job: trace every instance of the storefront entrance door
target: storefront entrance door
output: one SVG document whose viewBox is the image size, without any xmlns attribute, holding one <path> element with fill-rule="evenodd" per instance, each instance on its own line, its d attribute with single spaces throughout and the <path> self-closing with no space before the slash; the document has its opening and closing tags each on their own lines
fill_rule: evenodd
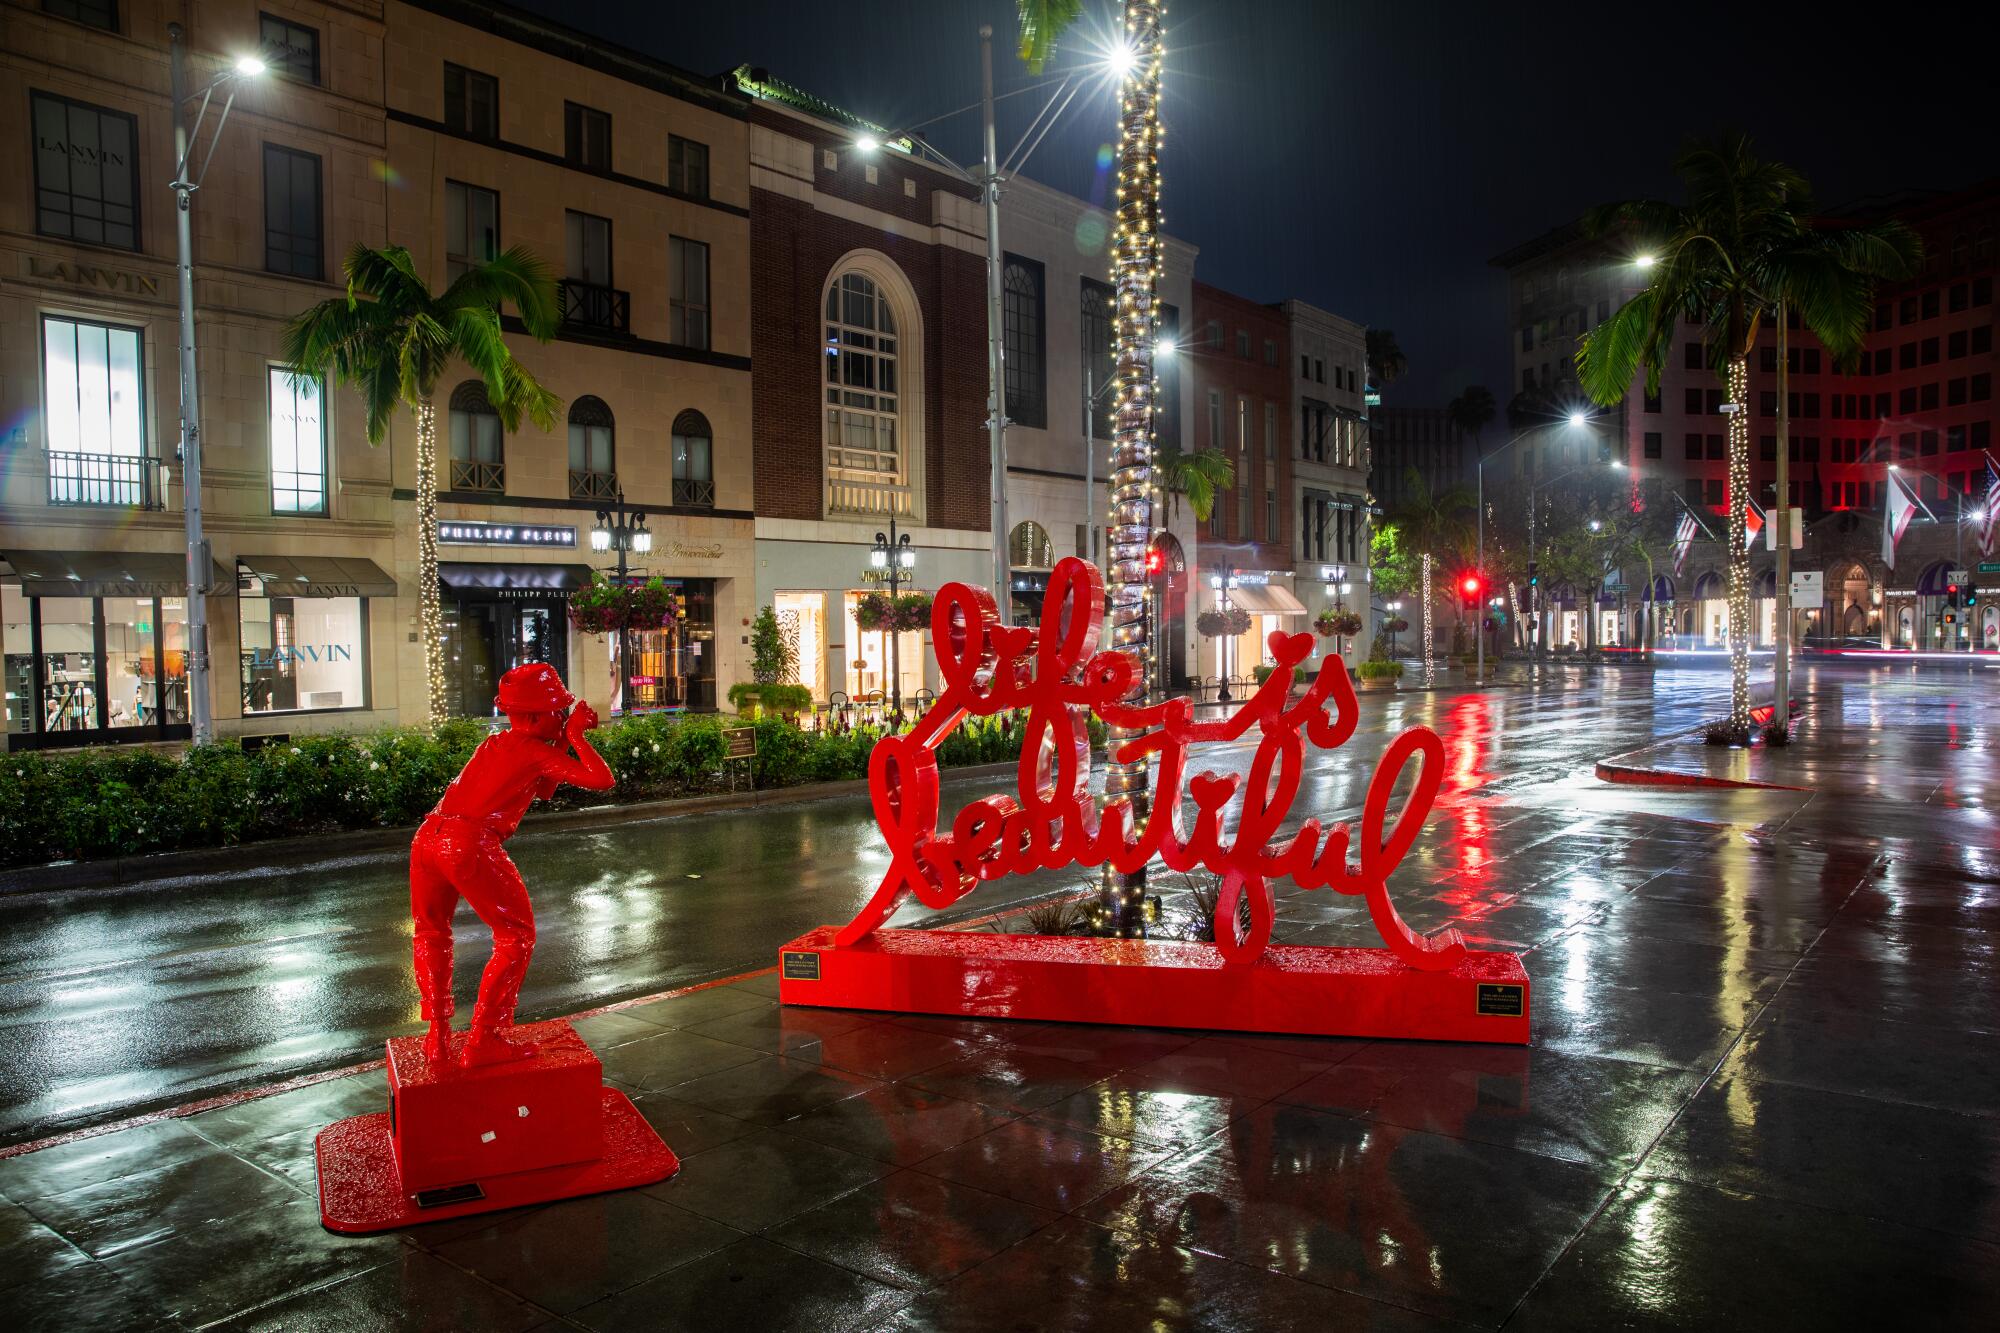
<svg viewBox="0 0 2000 1333">
<path fill-rule="evenodd" d="M 499 677 L 512 666 L 539 662 L 551 664 L 564 679 L 568 678 L 566 612 L 558 602 L 493 601 L 465 599 L 444 602 L 447 707 L 453 716 L 484 717 L 493 715 Z"/>
</svg>

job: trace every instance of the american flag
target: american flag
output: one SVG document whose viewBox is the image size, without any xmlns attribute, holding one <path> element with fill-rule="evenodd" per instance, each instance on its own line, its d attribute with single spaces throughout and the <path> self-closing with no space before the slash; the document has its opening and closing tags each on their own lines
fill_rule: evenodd
<svg viewBox="0 0 2000 1333">
<path fill-rule="evenodd" d="M 1675 545 L 1674 574 L 1677 579 L 1681 576 L 1686 559 L 1699 526 L 1693 514 L 1683 512 L 1675 531 Z"/>
<path fill-rule="evenodd" d="M 1980 531 L 1980 549 L 1983 557 L 1992 557 L 1996 546 L 1996 536 L 2000 536 L 2000 470 L 1989 456 L 1985 473 L 1987 481 Z"/>
</svg>

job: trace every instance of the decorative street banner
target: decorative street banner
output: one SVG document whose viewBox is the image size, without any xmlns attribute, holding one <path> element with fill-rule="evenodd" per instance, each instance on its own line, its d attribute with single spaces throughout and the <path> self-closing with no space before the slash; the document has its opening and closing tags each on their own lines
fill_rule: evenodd
<svg viewBox="0 0 2000 1333">
<path fill-rule="evenodd" d="M 1455 929 L 1425 937 L 1408 927 L 1389 899 L 1387 880 L 1414 844 L 1440 785 L 1444 747 L 1433 731 L 1415 727 L 1393 740 L 1377 764 L 1363 801 L 1357 863 L 1350 863 L 1351 830 L 1310 818 L 1281 838 L 1304 771 L 1305 744 L 1334 749 L 1353 736 L 1359 708 L 1343 661 L 1329 654 L 1314 680 L 1294 697 L 1296 671 L 1314 650 L 1310 634 L 1271 634 L 1275 671 L 1229 716 L 1198 723 L 1189 699 L 1127 704 L 1138 669 L 1128 653 L 1098 650 L 1105 590 L 1097 567 L 1072 556 L 1055 567 L 1039 628 L 1003 626 L 986 590 L 951 583 L 934 598 L 932 632 L 943 690 L 910 732 L 878 739 L 871 756 L 869 788 L 891 862 L 871 898 L 844 928 L 821 928 L 784 948 L 780 995 L 787 1003 L 1200 1027 L 1521 1042 L 1527 1039 L 1527 977 L 1513 955 L 1469 951 Z M 1220 881 L 1214 944 L 882 929 L 909 896 L 933 910 L 951 906 L 980 883 L 1027 871 L 1106 866 L 1128 875 L 1156 861 L 1173 871 L 1211 871 Z M 970 801 L 941 832 L 937 747 L 964 719 L 1027 710 L 1016 793 Z M 1364 898 L 1385 950 L 1272 946 L 1274 878 Z M 1136 733 L 1113 757 L 1156 759 L 1150 818 L 1136 819 L 1122 799 L 1097 811 L 1090 796 L 1089 715 Z M 1191 749 L 1200 742 L 1237 740 L 1257 735 L 1247 775 L 1189 771 Z M 1392 819 L 1392 793 L 1414 761 L 1418 767 Z M 1240 793 L 1233 833 L 1224 825 Z"/>
</svg>

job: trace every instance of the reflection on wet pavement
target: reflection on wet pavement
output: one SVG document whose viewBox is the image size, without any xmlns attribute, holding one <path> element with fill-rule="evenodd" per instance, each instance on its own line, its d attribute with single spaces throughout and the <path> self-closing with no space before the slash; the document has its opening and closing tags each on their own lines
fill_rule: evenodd
<svg viewBox="0 0 2000 1333">
<path fill-rule="evenodd" d="M 0 1306 L 13 1326 L 380 1327 L 526 1328 L 557 1316 L 587 1328 L 1610 1327 L 1952 1326 L 1989 1323 L 2000 1288 L 2000 842 L 1992 834 L 2000 701 L 1966 700 L 1961 677 L 1814 673 L 1815 729 L 1866 720 L 1873 767 L 1813 761 L 1814 792 L 1649 791 L 1590 782 L 1588 761 L 1699 719 L 1719 677 L 1564 676 L 1545 689 L 1368 698 L 1362 736 L 1309 773 L 1300 813 L 1351 811 L 1384 734 L 1417 721 L 1447 740 L 1446 795 L 1394 888 L 1411 923 L 1521 950 L 1536 985 L 1534 1045 L 1521 1049 L 1102 1028 L 779 1009 L 768 975 L 622 1009 L 579 1025 L 686 1166 L 660 1186 L 354 1241 L 317 1230 L 310 1157 L 314 1127 L 382 1100 L 381 1074 L 361 1075 L 0 1161 Z M 348 1060 L 412 1021 L 394 865 L 358 864 L 285 876 L 5 904 L 8 1133 L 258 1073 Z M 841 917 L 868 888 L 868 837 L 842 802 L 520 840 L 543 923 L 531 1008 L 549 1014 L 759 965 L 800 925 Z M 1280 939 L 1373 944 L 1354 900 L 1295 891 L 1280 898 Z M 1061 883 L 982 889 L 979 915 Z M 150 1034 L 148 1008 L 184 1030 Z"/>
</svg>

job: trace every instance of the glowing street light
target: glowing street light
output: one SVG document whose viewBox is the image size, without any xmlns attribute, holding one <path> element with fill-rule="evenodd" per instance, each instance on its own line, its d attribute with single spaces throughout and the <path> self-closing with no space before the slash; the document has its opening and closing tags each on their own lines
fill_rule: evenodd
<svg viewBox="0 0 2000 1333">
<path fill-rule="evenodd" d="M 237 74 L 247 77 L 255 77 L 260 76 L 266 72 L 267 68 L 265 61 L 253 54 L 246 54 L 237 59 L 234 67 Z"/>
<path fill-rule="evenodd" d="M 1651 253 L 1641 253 L 1634 258 L 1633 262 L 1637 268 L 1648 269 L 1654 266 L 1657 261 L 1655 255 Z"/>
<path fill-rule="evenodd" d="M 875 135 L 863 133 L 855 141 L 855 145 L 861 152 L 871 154 L 879 150 L 881 142 Z"/>
</svg>

